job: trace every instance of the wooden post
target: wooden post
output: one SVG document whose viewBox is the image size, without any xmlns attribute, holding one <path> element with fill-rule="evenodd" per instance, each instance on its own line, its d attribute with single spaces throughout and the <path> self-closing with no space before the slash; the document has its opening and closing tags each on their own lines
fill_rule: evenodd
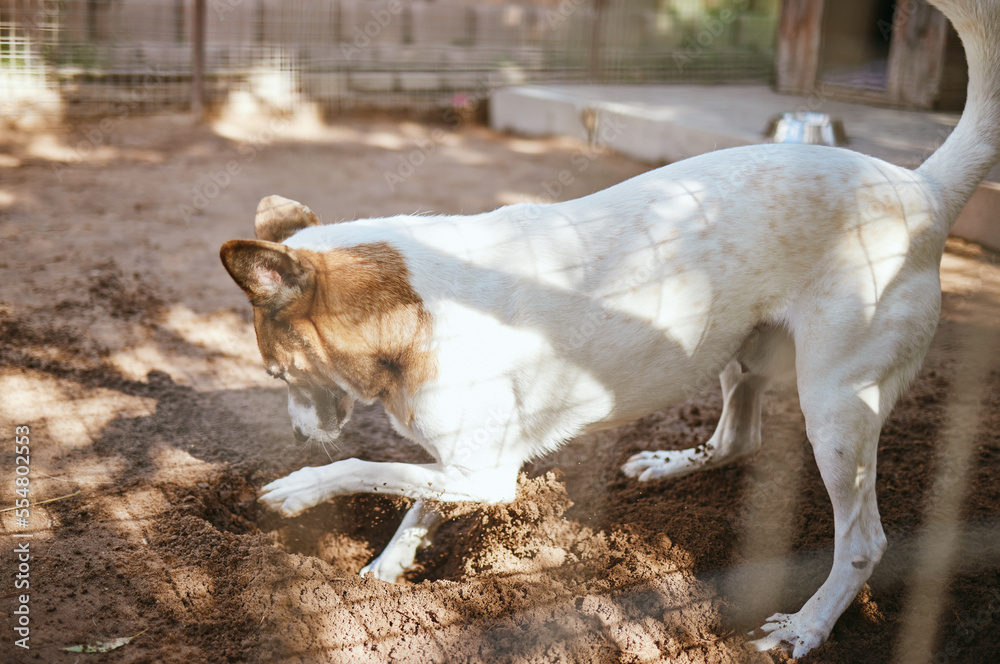
<svg viewBox="0 0 1000 664">
<path fill-rule="evenodd" d="M 783 0 L 779 25 L 779 38 L 776 68 L 778 92 L 808 94 L 815 90 L 817 82 L 824 0 Z"/>
<path fill-rule="evenodd" d="M 202 122 L 204 115 L 204 81 L 206 24 L 207 8 L 205 0 L 194 0 L 193 33 L 192 48 L 191 109 L 197 122 Z"/>
<path fill-rule="evenodd" d="M 937 10 L 922 0 L 910 0 L 910 2 L 897 5 L 893 19 L 893 26 L 888 69 L 888 91 L 890 102 L 901 106 L 931 109 L 940 95 L 948 32 L 948 20 Z"/>
</svg>

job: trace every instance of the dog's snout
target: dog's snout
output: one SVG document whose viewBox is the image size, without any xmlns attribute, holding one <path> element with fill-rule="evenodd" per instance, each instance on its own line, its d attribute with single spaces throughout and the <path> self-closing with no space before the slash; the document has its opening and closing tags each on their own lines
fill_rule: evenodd
<svg viewBox="0 0 1000 664">
<path fill-rule="evenodd" d="M 309 438 L 308 434 L 303 433 L 302 430 L 297 427 L 293 427 L 293 434 L 297 442 L 302 443 L 306 442 Z"/>
</svg>

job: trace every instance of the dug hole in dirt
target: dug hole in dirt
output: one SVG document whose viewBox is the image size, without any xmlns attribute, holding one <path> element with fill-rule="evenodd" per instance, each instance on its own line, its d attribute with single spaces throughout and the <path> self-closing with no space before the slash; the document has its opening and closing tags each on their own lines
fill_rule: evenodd
<svg viewBox="0 0 1000 664">
<path fill-rule="evenodd" d="M 301 466 L 329 463 L 326 450 L 295 444 L 285 409 L 285 390 L 264 374 L 252 333 L 249 304 L 218 261 L 218 247 L 228 239 L 251 236 L 256 201 L 273 192 L 306 203 L 327 222 L 405 212 L 473 213 L 543 196 L 562 171 L 571 175 L 558 196 L 569 199 L 614 184 L 651 167 L 567 139 L 525 140 L 471 126 L 445 127 L 385 119 L 217 121 L 198 128 L 185 115 L 120 119 L 99 147 L 77 150 L 89 125 L 0 134 L 0 415 L 3 437 L 0 507 L 15 506 L 15 426 L 30 429 L 30 498 L 38 503 L 21 524 L 10 509 L 1 514 L 3 662 L 703 662 L 789 662 L 787 654 L 748 652 L 745 633 L 775 611 L 794 612 L 824 580 L 832 560 L 833 526 L 830 504 L 810 451 L 793 389 L 776 390 L 765 400 L 764 451 L 749 461 L 677 480 L 639 484 L 620 475 L 620 464 L 637 450 L 691 447 L 708 439 L 721 412 L 718 388 L 619 429 L 584 437 L 525 467 L 515 503 L 466 512 L 444 524 L 403 583 L 391 585 L 356 574 L 388 542 L 408 502 L 371 494 L 339 498 L 291 519 L 266 511 L 255 500 L 258 487 Z M 934 662 L 993 662 L 1000 649 L 1000 379 L 996 363 L 1000 276 L 994 253 L 952 241 L 943 262 L 943 318 L 924 368 L 887 423 L 880 442 L 878 496 L 890 548 L 865 590 L 841 618 L 828 641 L 801 662 L 894 662 L 908 617 L 919 609 L 926 513 L 935 502 L 953 392 L 965 339 L 979 329 L 995 335 L 978 395 L 969 464 L 957 469 L 961 487 L 951 567 L 941 572 L 942 597 L 932 605 Z M 421 462 L 421 450 L 395 436 L 379 407 L 359 408 L 330 456 Z M 30 649 L 15 647 L 22 593 L 13 585 L 17 547 L 30 542 Z M 405 170 L 407 155 L 423 148 L 420 166 Z M 106 652 L 82 653 L 64 649 L 89 645 Z"/>
</svg>

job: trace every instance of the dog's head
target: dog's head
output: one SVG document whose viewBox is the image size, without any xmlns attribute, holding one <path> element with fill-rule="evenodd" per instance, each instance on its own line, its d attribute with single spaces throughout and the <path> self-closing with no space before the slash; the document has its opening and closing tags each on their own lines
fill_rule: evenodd
<svg viewBox="0 0 1000 664">
<path fill-rule="evenodd" d="M 268 374 L 285 381 L 288 388 L 288 410 L 297 440 L 334 441 L 351 414 L 355 397 L 370 402 L 381 398 L 392 415 L 403 422 L 412 417 L 403 406 L 401 396 L 427 377 L 429 363 L 420 349 L 427 330 L 427 317 L 419 298 L 410 287 L 404 262 L 399 254 L 384 244 L 369 244 L 322 251 L 292 248 L 281 243 L 303 228 L 321 223 L 305 205 L 274 195 L 260 201 L 255 220 L 255 240 L 231 240 L 222 246 L 220 254 L 223 264 L 238 285 L 247 293 L 254 310 L 254 324 L 259 348 Z"/>
</svg>

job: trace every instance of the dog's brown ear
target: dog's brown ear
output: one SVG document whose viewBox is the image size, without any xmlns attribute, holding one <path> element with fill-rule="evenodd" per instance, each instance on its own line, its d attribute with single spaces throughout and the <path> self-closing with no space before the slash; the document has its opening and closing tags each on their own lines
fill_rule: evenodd
<svg viewBox="0 0 1000 664">
<path fill-rule="evenodd" d="M 317 216 L 307 207 L 299 202 L 275 195 L 271 195 L 262 199 L 257 207 L 255 221 L 255 237 L 260 240 L 264 240 L 272 242 L 281 242 L 303 228 L 322 224 Z"/>
<path fill-rule="evenodd" d="M 271 316 L 288 317 L 298 312 L 302 306 L 308 306 L 315 284 L 315 270 L 310 264 L 300 259 L 293 249 L 273 242 L 257 240 L 230 240 L 221 247 L 220 256 L 225 267 L 234 280 L 247 294 L 253 306 L 265 309 Z"/>
</svg>

